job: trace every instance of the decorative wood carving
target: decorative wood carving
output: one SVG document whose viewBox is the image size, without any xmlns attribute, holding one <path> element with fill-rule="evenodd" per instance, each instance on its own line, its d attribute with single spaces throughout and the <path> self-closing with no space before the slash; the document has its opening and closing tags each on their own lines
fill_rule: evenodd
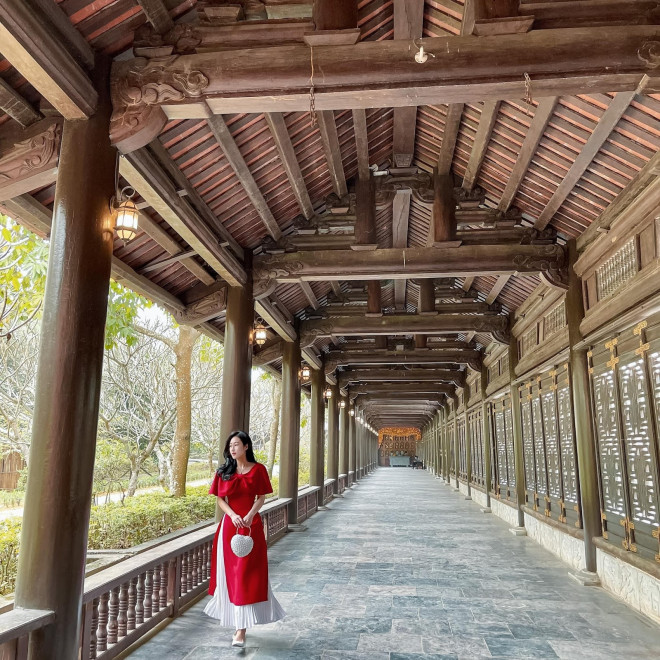
<svg viewBox="0 0 660 660">
<path fill-rule="evenodd" d="M 33 125 L 19 134 L 22 138 L 9 147 L 5 152 L 0 144 L 0 199 L 8 199 L 25 193 L 53 182 L 56 177 L 62 133 L 62 120 L 46 120 Z"/>
<path fill-rule="evenodd" d="M 197 325 L 217 317 L 226 309 L 227 297 L 227 288 L 225 287 L 186 307 L 184 311 L 175 313 L 174 316 L 178 324 L 185 325 Z"/>
</svg>

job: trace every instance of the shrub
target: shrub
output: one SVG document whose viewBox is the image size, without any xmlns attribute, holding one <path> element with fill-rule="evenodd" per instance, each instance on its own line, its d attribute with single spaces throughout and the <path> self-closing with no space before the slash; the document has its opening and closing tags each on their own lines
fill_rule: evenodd
<svg viewBox="0 0 660 660">
<path fill-rule="evenodd" d="M 18 557 L 18 551 L 20 542 L 21 518 L 15 517 L 0 521 L 0 593 L 2 595 L 13 592 L 17 569 Z"/>
</svg>

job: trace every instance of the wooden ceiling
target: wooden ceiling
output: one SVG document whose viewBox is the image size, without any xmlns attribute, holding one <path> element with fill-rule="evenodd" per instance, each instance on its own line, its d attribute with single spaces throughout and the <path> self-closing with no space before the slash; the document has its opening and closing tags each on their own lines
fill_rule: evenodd
<svg viewBox="0 0 660 660">
<path fill-rule="evenodd" d="M 170 119 L 147 150 L 175 184 L 182 199 L 236 255 L 242 249 L 261 253 L 272 238 L 296 236 L 302 218 L 324 217 L 332 206 L 329 195 L 341 197 L 353 188 L 361 166 L 383 171 L 396 165 L 395 157 L 410 148 L 413 166 L 427 174 L 444 161 L 458 188 L 478 193 L 481 209 L 517 210 L 522 226 L 554 229 L 558 243 L 581 235 L 654 158 L 660 148 L 660 94 L 646 90 L 614 93 L 588 92 L 575 96 L 535 98 L 533 81 L 527 98 L 411 108 L 325 111 L 219 115 L 210 119 Z M 134 40 L 144 40 L 151 24 L 162 32 L 174 25 L 193 25 L 205 3 L 190 0 L 29 0 L 34 10 L 59 30 L 65 48 L 82 58 L 86 48 L 122 59 L 132 57 Z M 114 256 L 124 265 L 125 281 L 157 301 L 191 306 L 213 291 L 218 272 L 180 232 L 177 224 L 140 198 L 143 216 L 139 235 L 127 245 L 117 239 Z M 358 22 L 361 42 L 407 39 L 413 57 L 415 39 L 465 35 L 464 3 L 452 0 L 358 0 Z M 561 2 L 523 3 L 519 14 L 537 16 L 533 30 L 598 25 L 659 25 L 657 3 L 643 0 L 565 0 Z M 366 302 L 365 282 L 312 281 L 301 284 L 282 282 L 258 312 L 271 326 L 294 325 L 294 318 L 312 319 L 339 299 L 357 310 Z M 537 276 L 500 275 L 459 278 L 445 284 L 436 281 L 437 302 L 448 302 L 468 292 L 473 300 L 500 303 L 503 315 L 516 309 L 540 283 Z M 0 57 L 0 137 L 36 119 L 57 115 L 51 104 L 8 60 Z M 281 42 L 282 26 L 310 25 L 311 3 L 298 0 L 240 0 L 245 14 L 240 29 L 258 26 L 260 46 Z M 380 206 L 376 216 L 377 247 L 426 247 L 432 218 L 431 207 L 412 198 L 407 222 L 401 227 L 395 205 Z M 54 181 L 14 200 L 0 199 L 3 208 L 29 225 L 47 233 L 44 221 L 53 205 Z M 382 305 L 384 314 L 418 311 L 418 286 L 413 280 L 382 280 Z M 478 331 L 444 337 L 483 348 L 491 337 Z M 218 308 L 216 316 L 204 316 L 203 329 L 221 338 L 225 311 Z M 336 336 L 316 340 L 314 354 L 355 340 Z M 223 49 L 245 47 L 235 23 Z"/>
</svg>

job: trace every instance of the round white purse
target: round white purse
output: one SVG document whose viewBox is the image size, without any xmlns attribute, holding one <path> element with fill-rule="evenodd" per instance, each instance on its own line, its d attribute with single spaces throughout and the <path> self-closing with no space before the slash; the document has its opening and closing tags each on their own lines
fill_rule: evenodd
<svg viewBox="0 0 660 660">
<path fill-rule="evenodd" d="M 237 557 L 245 557 L 252 551 L 254 544 L 253 540 L 251 537 L 251 527 L 248 534 L 249 535 L 241 535 L 238 529 L 232 538 L 230 544 L 232 550 Z"/>
</svg>

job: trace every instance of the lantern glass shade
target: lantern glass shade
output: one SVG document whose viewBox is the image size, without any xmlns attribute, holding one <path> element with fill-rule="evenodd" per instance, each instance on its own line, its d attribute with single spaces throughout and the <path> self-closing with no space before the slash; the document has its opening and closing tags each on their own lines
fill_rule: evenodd
<svg viewBox="0 0 660 660">
<path fill-rule="evenodd" d="M 324 393 L 325 398 L 329 399 L 332 398 L 332 390 L 331 388 L 327 388 Z"/>
<path fill-rule="evenodd" d="M 130 199 L 123 199 L 117 209 L 117 217 L 115 227 L 116 232 L 120 239 L 127 242 L 135 238 L 138 230 L 138 210 L 134 202 Z"/>
<path fill-rule="evenodd" d="M 304 366 L 301 370 L 301 377 L 303 381 L 307 381 L 310 379 L 311 375 L 311 371 L 309 367 L 308 366 Z"/>
<path fill-rule="evenodd" d="M 349 413 L 352 418 L 355 414 L 355 413 L 354 409 L 350 409 Z"/>
<path fill-rule="evenodd" d="M 266 343 L 267 337 L 267 333 L 266 329 L 263 325 L 259 324 L 255 329 L 254 334 L 254 340 L 257 345 L 261 347 Z"/>
<path fill-rule="evenodd" d="M 339 403 L 340 408 L 344 409 L 345 407 L 346 409 L 346 401 L 342 399 Z"/>
</svg>

